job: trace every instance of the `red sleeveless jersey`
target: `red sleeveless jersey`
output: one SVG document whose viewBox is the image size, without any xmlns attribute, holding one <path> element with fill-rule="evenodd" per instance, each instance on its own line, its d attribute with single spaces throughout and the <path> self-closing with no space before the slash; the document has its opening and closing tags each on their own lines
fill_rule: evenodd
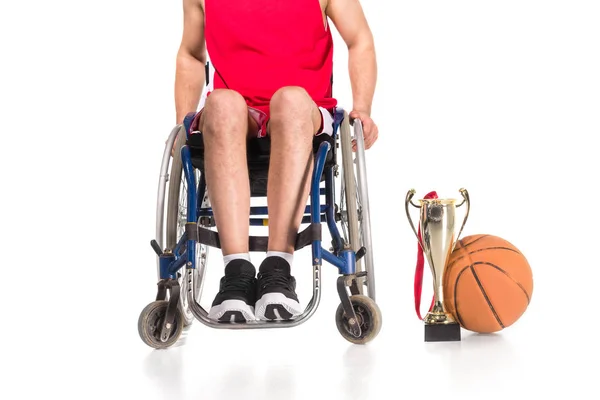
<svg viewBox="0 0 600 400">
<path fill-rule="evenodd" d="M 269 115 L 269 103 L 272 95 L 283 86 L 300 86 L 306 90 L 318 106 L 333 110 L 337 103 L 331 92 L 331 81 L 333 70 L 333 42 L 331 32 L 324 22 L 319 0 L 205 0 L 205 39 L 209 58 L 215 71 L 213 82 L 214 89 L 227 88 L 239 92 L 245 99 L 248 105 Z"/>
</svg>

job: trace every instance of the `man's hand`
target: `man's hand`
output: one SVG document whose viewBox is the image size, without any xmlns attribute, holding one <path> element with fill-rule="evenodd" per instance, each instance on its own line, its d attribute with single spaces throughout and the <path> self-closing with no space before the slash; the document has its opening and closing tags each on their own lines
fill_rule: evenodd
<svg viewBox="0 0 600 400">
<path fill-rule="evenodd" d="M 365 146 L 365 150 L 370 148 L 375 142 L 378 138 L 378 128 L 374 121 L 372 120 L 370 116 L 365 113 L 362 113 L 358 111 L 352 111 L 349 115 L 351 118 L 360 120 L 362 124 L 363 130 L 364 140 Z M 354 141 L 353 146 L 353 150 L 357 151 L 356 144 Z"/>
</svg>

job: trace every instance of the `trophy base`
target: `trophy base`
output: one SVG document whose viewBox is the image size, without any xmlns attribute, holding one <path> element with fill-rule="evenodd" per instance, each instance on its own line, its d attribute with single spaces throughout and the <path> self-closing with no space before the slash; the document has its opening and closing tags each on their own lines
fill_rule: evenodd
<svg viewBox="0 0 600 400">
<path fill-rule="evenodd" d="M 461 329 L 459 323 L 453 323 L 449 324 L 425 324 L 425 342 L 440 342 L 457 341 L 461 341 Z"/>
</svg>

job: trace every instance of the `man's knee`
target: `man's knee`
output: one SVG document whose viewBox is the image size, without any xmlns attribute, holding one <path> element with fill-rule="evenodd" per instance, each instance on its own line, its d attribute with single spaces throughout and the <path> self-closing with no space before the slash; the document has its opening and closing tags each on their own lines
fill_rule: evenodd
<svg viewBox="0 0 600 400">
<path fill-rule="evenodd" d="M 232 122 L 237 123 L 246 121 L 247 117 L 247 106 L 245 100 L 238 92 L 227 89 L 216 89 L 210 93 L 206 100 L 202 113 L 200 121 L 200 125 L 203 130 L 219 125 Z"/>
<path fill-rule="evenodd" d="M 270 103 L 271 119 L 271 125 L 276 127 L 276 129 L 270 129 L 270 135 L 288 132 L 298 139 L 303 135 L 298 135 L 298 130 L 294 129 L 290 130 L 282 129 L 284 125 L 302 127 L 300 130 L 310 136 L 314 135 L 320 125 L 321 119 L 320 113 L 315 103 L 306 90 L 300 87 L 291 86 L 282 88 L 275 92 Z"/>
<path fill-rule="evenodd" d="M 311 110 L 316 106 L 310 96 L 305 89 L 295 86 L 287 86 L 279 89 L 273 94 L 270 105 L 271 114 L 283 114 L 293 116 L 302 116 L 309 118 L 311 114 Z"/>
</svg>

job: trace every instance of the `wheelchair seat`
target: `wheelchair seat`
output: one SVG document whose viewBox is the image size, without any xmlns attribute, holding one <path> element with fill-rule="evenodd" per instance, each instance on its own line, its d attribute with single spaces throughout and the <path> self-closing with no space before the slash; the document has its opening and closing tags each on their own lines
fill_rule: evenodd
<svg viewBox="0 0 600 400">
<path fill-rule="evenodd" d="M 268 175 L 270 155 L 270 139 L 268 136 L 263 138 L 253 138 L 248 140 L 247 145 L 247 160 L 250 182 L 251 197 L 266 197 L 267 191 Z M 204 174 L 204 147 L 202 133 L 192 133 L 187 136 L 187 145 L 190 149 L 192 165 Z M 321 143 L 328 141 L 331 147 L 326 159 L 326 166 L 333 166 L 336 162 L 336 148 L 335 137 L 325 134 L 314 136 L 313 143 L 313 153 L 317 152 Z M 322 175 L 321 180 L 325 179 Z"/>
</svg>

